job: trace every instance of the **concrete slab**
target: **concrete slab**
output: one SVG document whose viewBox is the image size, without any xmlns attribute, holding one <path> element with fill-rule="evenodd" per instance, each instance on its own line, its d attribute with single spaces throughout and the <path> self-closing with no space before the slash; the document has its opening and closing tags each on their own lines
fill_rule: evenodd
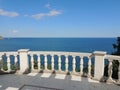
<svg viewBox="0 0 120 90">
<path fill-rule="evenodd" d="M 56 88 L 66 90 L 120 90 L 120 86 L 114 85 L 116 84 L 111 84 L 101 83 L 97 81 L 93 80 L 89 78 L 82 77 L 73 75 L 57 74 L 45 73 L 32 73 L 28 74 L 20 75 L 10 74 L 0 75 L 0 90 L 17 90 L 23 86 L 24 85 L 32 85 L 45 87 L 52 88 Z M 23 90 L 32 90 L 33 88 L 28 87 L 24 87 L 25 89 Z M 36 90 L 41 90 L 37 88 L 38 89 L 33 89 Z M 45 90 L 44 88 L 43 90 Z"/>
<path fill-rule="evenodd" d="M 50 77 L 51 73 L 43 73 L 41 76 L 41 77 L 48 78 Z"/>
<path fill-rule="evenodd" d="M 26 76 L 35 76 L 39 73 L 30 73 Z"/>
<path fill-rule="evenodd" d="M 56 74 L 55 79 L 63 79 L 64 80 L 66 75 L 62 74 Z"/>
<path fill-rule="evenodd" d="M 19 90 L 19 88 L 11 87 L 6 88 L 8 89 L 4 89 L 7 90 Z"/>
</svg>

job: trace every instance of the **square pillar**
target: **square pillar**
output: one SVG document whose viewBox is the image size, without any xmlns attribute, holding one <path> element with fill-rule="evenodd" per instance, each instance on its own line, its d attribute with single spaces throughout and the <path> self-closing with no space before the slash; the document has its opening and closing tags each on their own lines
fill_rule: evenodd
<svg viewBox="0 0 120 90">
<path fill-rule="evenodd" d="M 97 51 L 93 52 L 93 54 L 95 59 L 94 72 L 94 79 L 99 80 L 99 81 L 103 78 L 104 70 L 104 58 L 106 54 L 106 52 L 100 51 Z"/>
<path fill-rule="evenodd" d="M 18 49 L 20 63 L 20 71 L 19 69 L 18 74 L 25 74 L 29 72 L 29 67 L 28 54 L 29 49 L 20 49 L 19 51 Z"/>
</svg>

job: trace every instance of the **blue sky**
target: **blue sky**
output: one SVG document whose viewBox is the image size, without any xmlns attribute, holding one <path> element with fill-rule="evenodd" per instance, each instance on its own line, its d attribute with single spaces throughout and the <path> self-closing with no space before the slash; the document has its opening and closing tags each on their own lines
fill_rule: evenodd
<svg viewBox="0 0 120 90">
<path fill-rule="evenodd" d="M 0 0 L 0 35 L 4 36 L 5 37 L 116 37 L 120 36 L 120 0 Z"/>
</svg>

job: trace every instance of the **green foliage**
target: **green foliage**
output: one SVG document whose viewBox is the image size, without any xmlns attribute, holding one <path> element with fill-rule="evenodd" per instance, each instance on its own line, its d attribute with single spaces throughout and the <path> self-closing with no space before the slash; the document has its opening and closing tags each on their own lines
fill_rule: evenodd
<svg viewBox="0 0 120 90">
<path fill-rule="evenodd" d="M 94 65 L 91 65 L 91 74 L 93 77 L 94 73 Z"/>
<path fill-rule="evenodd" d="M 117 40 L 117 44 L 113 44 L 113 48 L 116 50 L 111 54 L 115 55 L 119 55 L 120 57 L 120 37 L 118 37 Z"/>
<path fill-rule="evenodd" d="M 52 67 L 51 68 L 51 64 L 48 64 L 47 67 L 50 71 Z"/>
<path fill-rule="evenodd" d="M 80 72 L 80 68 L 76 68 L 76 70 L 75 68 L 76 72 Z"/>
<path fill-rule="evenodd" d="M 13 63 L 11 66 L 11 70 L 15 70 L 15 65 Z"/>
<path fill-rule="evenodd" d="M 45 69 L 45 68 L 42 64 L 40 68 L 43 70 Z"/>
<path fill-rule="evenodd" d="M 34 69 L 38 69 L 38 64 L 36 63 L 38 63 L 35 59 L 34 62 Z"/>
<path fill-rule="evenodd" d="M 4 64 L 3 62 L 3 70 L 7 71 L 8 70 L 7 63 L 6 61 Z"/>
<path fill-rule="evenodd" d="M 111 63 L 113 63 L 113 73 L 112 77 L 114 78 L 118 78 L 118 72 L 119 62 L 116 60 L 115 60 Z M 120 56 L 120 37 L 118 37 L 117 40 L 117 44 L 113 44 L 113 48 L 116 50 L 112 53 L 112 55 L 116 55 Z"/>
</svg>

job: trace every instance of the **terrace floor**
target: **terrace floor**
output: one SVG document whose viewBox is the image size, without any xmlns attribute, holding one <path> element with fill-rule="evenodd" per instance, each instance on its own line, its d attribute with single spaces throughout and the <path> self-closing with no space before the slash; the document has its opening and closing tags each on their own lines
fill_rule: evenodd
<svg viewBox="0 0 120 90">
<path fill-rule="evenodd" d="M 120 86 L 114 85 L 116 84 L 111 84 L 101 83 L 97 81 L 92 80 L 89 78 L 82 77 L 78 76 L 70 75 L 59 74 L 43 73 L 30 73 L 28 74 L 20 75 L 12 74 L 0 75 L 0 90 L 120 90 Z"/>
</svg>

